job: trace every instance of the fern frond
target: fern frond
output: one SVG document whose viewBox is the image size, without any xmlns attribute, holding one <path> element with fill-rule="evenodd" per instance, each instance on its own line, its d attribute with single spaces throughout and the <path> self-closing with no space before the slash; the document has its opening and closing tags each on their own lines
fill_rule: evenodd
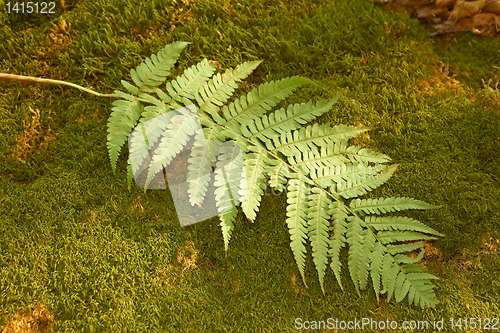
<svg viewBox="0 0 500 333">
<path fill-rule="evenodd" d="M 144 107 L 144 110 L 141 115 L 140 123 L 144 123 L 152 119 L 168 112 L 172 110 L 172 109 L 165 104 L 159 101 L 158 105 L 148 106 Z"/>
<path fill-rule="evenodd" d="M 273 159 L 269 159 L 269 165 L 264 172 L 270 177 L 269 181 L 269 185 L 275 188 L 278 192 L 282 192 L 285 188 L 287 181 L 291 176 L 290 170 L 288 164 L 281 160 Z"/>
<path fill-rule="evenodd" d="M 204 128 L 204 132 L 206 141 L 209 146 L 211 142 L 222 142 L 226 140 L 228 136 L 225 136 L 225 131 L 223 131 L 220 127 L 214 126 L 215 127 L 210 127 Z"/>
<path fill-rule="evenodd" d="M 349 199 L 355 197 L 360 196 L 368 192 L 373 190 L 387 182 L 392 175 L 395 171 L 398 165 L 394 164 L 386 167 L 380 172 L 374 176 L 370 176 L 363 178 L 351 177 L 344 180 L 343 179 L 336 183 L 336 185 L 331 187 L 330 190 L 331 194 L 339 195 L 346 199 Z"/>
<path fill-rule="evenodd" d="M 118 90 L 116 90 L 114 91 L 117 96 L 120 97 L 125 100 L 133 102 L 133 101 L 137 100 L 137 96 L 131 95 Z"/>
<path fill-rule="evenodd" d="M 393 258 L 391 257 L 392 258 L 388 259 L 391 264 L 390 265 L 390 271 L 388 272 L 389 278 L 388 277 L 386 292 L 387 290 L 387 301 L 388 303 L 393 295 L 394 291 L 394 290 L 396 286 L 397 278 L 399 274 L 401 271 L 400 266 L 395 263 Z"/>
<path fill-rule="evenodd" d="M 166 84 L 166 90 L 168 95 L 164 94 L 160 96 L 163 102 L 170 105 L 174 109 L 178 108 L 181 106 L 175 102 L 183 103 L 183 105 L 189 104 L 190 100 L 194 100 L 196 93 L 209 79 L 215 71 L 215 66 L 209 63 L 207 59 L 204 59 L 203 61 L 185 70 L 182 76 L 180 76 Z"/>
<path fill-rule="evenodd" d="M 116 164 L 122 147 L 127 140 L 130 133 L 135 126 L 143 110 L 142 104 L 135 99 L 131 101 L 127 100 L 117 100 L 113 102 L 112 112 L 108 120 L 108 125 L 107 145 L 112 169 L 114 174 L 116 171 Z"/>
<path fill-rule="evenodd" d="M 204 200 L 211 177 L 210 177 L 212 161 L 211 162 L 211 157 L 204 134 L 203 129 L 199 128 L 196 133 L 195 138 L 190 157 L 188 160 L 188 176 L 187 180 L 189 184 L 188 194 L 189 192 L 189 200 L 192 206 L 197 204 L 201 204 Z"/>
<path fill-rule="evenodd" d="M 380 242 L 376 242 L 374 246 L 373 250 L 370 256 L 370 272 L 374 291 L 378 302 L 379 300 L 379 294 L 381 293 L 380 286 L 380 282 L 382 275 L 382 269 L 385 257 L 386 249 Z"/>
<path fill-rule="evenodd" d="M 384 165 L 379 165 L 371 166 L 366 163 L 361 163 L 355 162 L 352 163 L 320 168 L 311 170 L 310 175 L 311 179 L 322 188 L 327 188 L 333 186 L 335 186 L 343 181 L 349 181 L 352 183 L 357 183 L 361 182 L 368 177 L 373 177 L 377 175 L 387 167 Z"/>
<path fill-rule="evenodd" d="M 391 256 L 390 254 L 385 254 L 382 281 L 389 302 L 393 295 L 395 296 L 397 302 L 402 300 L 407 294 L 409 303 L 410 304 L 420 305 L 422 309 L 426 307 L 434 307 L 438 302 L 436 299 L 433 291 L 434 285 L 429 281 L 438 278 L 423 271 L 424 266 L 416 264 L 404 265 L 398 265 Z"/>
<path fill-rule="evenodd" d="M 424 235 L 418 232 L 406 231 L 380 231 L 377 235 L 377 239 L 384 245 L 396 242 L 404 242 L 420 240 L 433 240 L 438 239 L 435 237 Z"/>
<path fill-rule="evenodd" d="M 385 214 L 385 213 L 398 211 L 410 209 L 433 209 L 441 207 L 439 206 L 435 206 L 422 201 L 411 198 L 403 197 L 392 197 L 390 198 L 364 199 L 355 199 L 350 202 L 350 207 L 354 213 L 362 212 L 365 214 Z"/>
<path fill-rule="evenodd" d="M 225 211 L 219 215 L 220 220 L 220 224 L 223 236 L 224 242 L 225 252 L 227 256 L 227 254 L 229 242 L 231 237 L 234 226 L 233 222 L 235 221 L 237 214 L 237 210 L 234 206 L 230 209 Z"/>
<path fill-rule="evenodd" d="M 272 109 L 289 96 L 301 85 L 314 82 L 298 76 L 265 83 L 238 98 L 232 97 L 240 82 L 259 65 L 260 61 L 246 62 L 221 74 L 214 74 L 216 68 L 205 59 L 166 84 L 163 90 L 159 88 L 188 42 L 176 42 L 169 45 L 131 71 L 133 83 L 122 81 L 125 91 L 114 91 L 121 100 L 115 102 L 108 123 L 108 147 L 113 173 L 128 135 L 129 151 L 127 170 L 128 186 L 134 177 L 138 185 L 145 183 L 144 189 L 184 149 L 193 142 L 187 168 L 189 204 L 201 206 L 207 194 L 213 170 L 215 205 L 219 216 L 226 254 L 238 211 L 236 207 L 241 201 L 243 212 L 250 221 L 256 220 L 268 176 L 270 185 L 280 191 L 287 190 L 287 221 L 293 255 L 305 286 L 306 242 L 311 242 L 313 260 L 323 294 L 325 273 L 328 262 L 341 289 L 341 250 L 348 245 L 348 271 L 358 294 L 366 287 L 370 278 L 377 298 L 383 293 L 399 302 L 407 296 L 409 303 L 424 307 L 436 305 L 432 282 L 435 277 L 425 272 L 419 263 L 424 255 L 424 241 L 443 235 L 412 218 L 380 215 L 410 209 L 429 209 L 438 207 L 410 198 L 356 199 L 362 195 L 384 184 L 396 170 L 397 165 L 384 165 L 392 160 L 386 155 L 356 146 L 349 146 L 348 141 L 370 128 L 323 124 L 306 124 L 329 111 L 339 98 L 296 104 L 277 110 Z M 408 253 L 420 250 L 416 257 Z"/>
<path fill-rule="evenodd" d="M 348 219 L 349 223 L 347 225 L 346 234 L 347 242 L 349 245 L 348 266 L 351 278 L 354 283 L 356 291 L 360 294 L 360 289 L 363 290 L 366 286 L 369 273 L 371 254 L 375 245 L 375 238 L 369 229 L 362 228 L 365 226 L 364 222 L 355 216 L 349 216 Z"/>
<path fill-rule="evenodd" d="M 350 152 L 347 149 L 347 140 L 355 137 L 370 129 L 365 127 L 356 127 L 340 125 L 332 127 L 327 123 L 323 125 L 316 124 L 307 126 L 300 129 L 282 134 L 280 138 L 274 141 L 274 151 L 281 153 L 286 156 L 294 156 L 310 150 L 318 151 L 319 147 L 325 147 L 328 151 L 335 149 L 336 153 L 344 153 L 348 154 L 356 153 L 352 147 Z M 384 163 L 390 161 L 389 157 L 382 154 L 376 155 L 377 159 L 369 162 Z M 346 159 L 339 163 L 350 161 Z"/>
<path fill-rule="evenodd" d="M 222 213 L 233 208 L 238 203 L 242 201 L 242 200 L 238 193 L 241 188 L 242 169 L 244 169 L 244 164 L 239 147 L 233 142 L 228 141 L 228 142 L 221 143 L 217 153 L 218 153 L 215 171 L 215 180 L 214 184 L 216 188 L 215 191 L 216 203 L 219 213 Z"/>
<path fill-rule="evenodd" d="M 407 294 L 409 303 L 415 302 L 415 306 L 419 304 L 423 307 L 428 306 L 434 306 L 437 302 L 434 294 L 432 290 L 434 286 L 429 281 L 437 278 L 431 274 L 423 273 L 423 265 L 415 264 L 422 259 L 424 254 L 423 250 L 417 258 L 413 258 L 403 255 L 395 255 L 388 249 L 390 245 L 386 247 L 381 242 L 377 242 L 371 255 L 371 276 L 375 293 L 378 301 L 380 293 L 387 293 L 387 299 L 389 302 L 394 293 L 397 302 L 400 302 Z M 423 243 L 419 243 L 407 244 L 406 250 L 411 251 L 422 247 Z M 380 284 L 381 280 L 385 290 L 380 291 Z"/>
<path fill-rule="evenodd" d="M 300 169 L 304 173 L 308 174 L 311 170 L 331 166 L 343 165 L 350 162 L 377 163 L 382 163 L 390 161 L 390 158 L 383 154 L 378 153 L 374 153 L 368 150 L 359 149 L 359 147 L 353 146 L 347 147 L 347 143 L 343 141 L 339 142 L 330 141 L 328 135 L 316 139 L 307 137 L 322 132 L 322 127 L 316 124 L 303 131 L 303 129 L 295 131 L 286 135 L 281 136 L 282 143 L 287 141 L 286 145 L 277 147 L 274 151 L 282 153 L 286 156 L 290 164 Z"/>
<path fill-rule="evenodd" d="M 150 165 L 149 165 L 147 177 L 144 188 L 147 189 L 151 181 L 156 174 L 169 164 L 174 157 L 181 152 L 183 148 L 194 134 L 199 126 L 197 123 L 197 117 L 191 113 L 190 108 L 180 109 L 185 113 L 176 115 L 169 120 L 171 120 L 163 134 L 163 136 L 152 158 Z"/>
<path fill-rule="evenodd" d="M 166 78 L 170 73 L 170 70 L 176 62 L 182 51 L 189 43 L 187 42 L 174 42 L 169 44 L 155 55 L 152 55 L 151 58 L 146 58 L 146 60 L 130 72 L 132 79 L 137 87 L 138 89 L 137 94 L 141 92 L 153 92 L 155 87 L 163 83 Z M 127 89 L 131 89 L 129 85 Z"/>
<path fill-rule="evenodd" d="M 407 255 L 403 254 L 398 254 L 393 257 L 395 262 L 399 264 L 415 264 L 419 262 L 423 259 L 424 255 L 424 251 L 422 247 L 418 249 L 420 249 L 421 250 L 419 254 L 415 257 L 411 257 Z"/>
<path fill-rule="evenodd" d="M 234 101 L 227 106 L 224 106 L 222 110 L 225 120 L 221 125 L 234 130 L 240 126 L 237 124 L 247 124 L 253 120 L 258 119 L 274 107 L 279 101 L 283 100 L 290 95 L 301 85 L 308 83 L 313 83 L 310 79 L 297 76 L 293 76 L 277 81 L 273 81 L 262 84 L 257 88 L 251 90 L 246 96 L 244 95 Z"/>
<path fill-rule="evenodd" d="M 431 228 L 425 225 L 417 220 L 411 218 L 399 216 L 388 216 L 384 217 L 372 216 L 367 216 L 365 219 L 366 224 L 372 227 L 376 230 L 401 230 L 414 231 L 426 233 L 431 234 L 438 236 L 445 236 Z"/>
<path fill-rule="evenodd" d="M 370 274 L 370 270 L 372 255 L 376 241 L 374 234 L 368 229 L 364 229 L 364 239 L 362 257 L 361 255 L 359 266 L 360 269 L 358 275 L 359 287 L 362 291 L 366 288 L 368 280 Z"/>
<path fill-rule="evenodd" d="M 329 221 L 330 216 L 328 213 L 331 200 L 327 195 L 326 192 L 316 187 L 311 188 L 312 194 L 309 195 L 308 210 L 308 237 L 311 243 L 313 260 L 315 264 L 323 294 L 325 294 L 324 285 L 324 278 L 325 272 L 328 262 L 328 253 L 330 224 Z"/>
<path fill-rule="evenodd" d="M 269 164 L 266 150 L 256 147 L 249 147 L 250 152 L 245 154 L 244 158 L 246 177 L 246 194 L 242 202 L 242 209 L 248 219 L 254 221 L 256 217 L 260 204 L 261 199 L 264 192 L 262 191 L 266 188 L 264 171 L 267 164 Z"/>
<path fill-rule="evenodd" d="M 165 131 L 170 123 L 172 115 L 174 114 L 168 113 L 156 117 L 146 122 L 139 124 L 129 137 L 129 158 L 131 163 L 131 167 L 134 175 L 137 175 L 141 168 L 145 159 L 149 155 L 153 148 Z"/>
<path fill-rule="evenodd" d="M 335 201 L 330 204 L 330 209 L 329 214 L 333 219 L 333 227 L 332 229 L 333 233 L 330 238 L 330 247 L 329 254 L 332 259 L 330 266 L 336 278 L 341 290 L 343 290 L 340 274 L 342 265 L 340 259 L 340 253 L 341 249 L 345 246 L 346 240 L 345 235 L 347 228 L 347 213 L 346 208 L 342 202 Z"/>
<path fill-rule="evenodd" d="M 411 242 L 413 243 L 394 244 L 389 244 L 385 246 L 385 250 L 392 255 L 395 255 L 403 253 L 411 252 L 423 247 L 424 246 L 424 242 Z"/>
<path fill-rule="evenodd" d="M 408 301 L 410 305 L 413 304 L 417 306 L 419 305 L 423 309 L 427 307 L 434 307 L 438 302 L 433 291 L 434 287 L 429 280 L 439 279 L 437 277 L 427 273 L 423 272 L 423 265 L 412 265 L 412 272 L 406 272 L 406 277 L 410 284 L 410 288 L 408 294 Z M 408 271 L 410 267 L 403 267 L 403 271 Z"/>
<path fill-rule="evenodd" d="M 251 140 L 255 137 L 267 143 L 266 145 L 269 150 L 274 148 L 270 140 L 277 139 L 281 135 L 301 127 L 301 125 L 310 121 L 330 110 L 330 109 L 335 102 L 335 100 L 323 100 L 314 105 L 311 102 L 302 104 L 289 105 L 286 111 L 283 108 L 269 115 L 270 116 L 265 115 L 260 118 L 249 120 L 240 128 L 242 134 Z"/>
<path fill-rule="evenodd" d="M 251 62 L 246 62 L 240 65 L 233 70 L 227 70 L 223 75 L 219 74 L 214 75 L 197 93 L 195 97 L 199 107 L 198 113 L 203 114 L 207 114 L 211 115 L 217 123 L 222 123 L 225 121 L 217 113 L 219 106 L 222 106 L 230 97 L 238 86 L 237 82 L 238 82 L 247 77 L 262 61 L 253 61 Z"/>
<path fill-rule="evenodd" d="M 287 223 L 290 235 L 291 243 L 290 245 L 305 286 L 307 287 L 304 274 L 306 250 L 305 243 L 307 239 L 307 225 L 308 203 L 307 197 L 309 193 L 309 189 L 307 186 L 307 178 L 299 174 L 298 177 L 294 179 L 290 179 L 287 194 Z"/>
<path fill-rule="evenodd" d="M 129 191 L 131 190 L 131 186 L 132 182 L 134 179 L 134 175 L 132 169 L 130 158 L 128 159 L 127 168 L 127 186 Z"/>
</svg>

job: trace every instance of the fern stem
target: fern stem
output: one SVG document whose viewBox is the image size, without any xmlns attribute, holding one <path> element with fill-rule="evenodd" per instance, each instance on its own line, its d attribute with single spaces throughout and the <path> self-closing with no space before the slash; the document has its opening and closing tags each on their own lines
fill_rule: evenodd
<svg viewBox="0 0 500 333">
<path fill-rule="evenodd" d="M 10 74 L 0 73 L 0 79 L 5 79 L 14 81 L 18 81 L 33 82 L 43 84 L 47 84 L 66 85 L 97 96 L 99 97 L 103 97 L 120 98 L 115 94 L 102 94 L 72 83 L 64 81 L 50 79 L 46 79 L 27 76 L 18 75 Z"/>
</svg>

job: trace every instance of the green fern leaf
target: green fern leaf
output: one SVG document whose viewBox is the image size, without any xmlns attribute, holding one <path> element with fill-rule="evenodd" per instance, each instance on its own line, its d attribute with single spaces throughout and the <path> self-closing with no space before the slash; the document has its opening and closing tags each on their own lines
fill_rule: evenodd
<svg viewBox="0 0 500 333">
<path fill-rule="evenodd" d="M 241 151 L 237 145 L 230 141 L 228 142 L 221 143 L 217 153 L 218 154 L 215 172 L 215 180 L 214 184 L 216 188 L 215 191 L 216 203 L 219 213 L 222 213 L 233 208 L 236 204 L 235 201 L 241 202 L 242 199 L 238 193 L 241 189 L 241 185 L 244 168 L 243 158 L 241 158 Z"/>
<path fill-rule="evenodd" d="M 418 232 L 406 231 L 380 231 L 377 235 L 377 239 L 384 245 L 395 242 L 404 242 L 420 240 L 434 240 L 438 238 L 434 237 L 428 236 L 422 234 Z"/>
<path fill-rule="evenodd" d="M 433 229 L 416 220 L 407 217 L 397 216 L 377 217 L 379 216 L 367 216 L 365 219 L 366 224 L 372 227 L 376 230 L 400 230 L 417 231 L 425 233 L 432 234 L 438 236 L 444 236 Z"/>
<path fill-rule="evenodd" d="M 269 162 L 270 165 L 266 168 L 265 173 L 270 177 L 269 181 L 269 185 L 279 192 L 284 191 L 286 183 L 288 178 L 291 178 L 291 175 L 288 164 L 281 160 L 274 159 L 270 159 Z"/>
<path fill-rule="evenodd" d="M 386 253 L 382 261 L 382 265 L 381 280 L 383 288 L 383 289 L 380 294 L 384 294 L 388 293 L 389 286 L 391 281 L 391 270 L 393 266 L 394 261 L 392 256 L 388 253 Z"/>
<path fill-rule="evenodd" d="M 372 281 L 374 291 L 378 302 L 379 300 L 379 295 L 381 291 L 380 288 L 380 282 L 382 274 L 382 269 L 384 261 L 386 250 L 384 246 L 380 242 L 376 242 L 370 257 L 370 270 Z"/>
<path fill-rule="evenodd" d="M 225 121 L 217 113 L 219 106 L 222 106 L 234 92 L 238 85 L 237 83 L 248 76 L 262 61 L 253 61 L 251 62 L 246 62 L 240 65 L 233 70 L 227 70 L 223 75 L 217 74 L 204 85 L 198 92 L 195 97 L 199 107 L 198 113 L 202 114 L 210 114 L 217 123 L 222 123 Z"/>
<path fill-rule="evenodd" d="M 183 111 L 185 114 L 176 115 L 171 118 L 171 122 L 167 125 L 167 129 L 164 131 L 163 136 L 158 147 L 155 151 L 148 169 L 147 177 L 144 188 L 146 189 L 151 181 L 156 175 L 159 172 L 170 163 L 172 159 L 180 153 L 183 148 L 194 134 L 197 127 L 196 116 L 189 114 L 189 111 Z"/>
<path fill-rule="evenodd" d="M 408 296 L 410 306 L 412 303 L 417 306 L 419 305 L 423 309 L 427 307 L 435 308 L 435 305 L 439 303 L 436 299 L 433 290 L 434 286 L 427 280 L 422 281 L 411 281 L 410 289 Z"/>
<path fill-rule="evenodd" d="M 289 230 L 291 242 L 290 246 L 294 255 L 296 263 L 298 267 L 305 286 L 307 287 L 304 273 L 306 249 L 305 244 L 307 237 L 307 231 L 308 197 L 309 191 L 307 185 L 308 181 L 306 177 L 299 175 L 297 179 L 289 179 L 289 183 L 287 195 L 287 220 L 286 220 Z"/>
<path fill-rule="evenodd" d="M 130 72 L 132 79 L 137 87 L 139 92 L 153 92 L 155 87 L 163 83 L 166 78 L 170 73 L 169 71 L 177 61 L 178 58 L 183 49 L 190 43 L 186 42 L 175 42 L 170 44 L 169 44 L 163 49 L 155 55 L 152 55 L 151 58 L 146 58 L 146 60 Z"/>
<path fill-rule="evenodd" d="M 376 176 L 387 167 L 384 165 L 379 165 L 371 166 L 366 163 L 361 163 L 355 162 L 353 163 L 345 164 L 327 167 L 322 167 L 318 169 L 314 169 L 310 170 L 310 176 L 312 180 L 322 188 L 328 188 L 333 186 L 335 187 L 338 183 L 347 182 L 358 184 L 363 182 L 367 178 Z"/>
<path fill-rule="evenodd" d="M 412 242 L 414 243 L 400 244 L 390 244 L 385 246 L 386 249 L 388 253 L 392 255 L 396 255 L 397 254 L 411 252 L 423 247 L 425 243 L 421 242 Z"/>
<path fill-rule="evenodd" d="M 430 282 L 433 280 L 438 279 L 438 278 L 428 273 L 423 272 L 425 266 L 416 264 L 406 265 L 401 266 L 402 272 L 404 272 L 406 278 L 409 282 L 410 286 L 408 294 L 408 299 L 410 306 L 413 302 L 416 306 L 420 305 L 422 309 L 426 307 L 434 307 L 438 302 L 435 297 L 433 290 L 435 286 Z"/>
<path fill-rule="evenodd" d="M 402 272 L 400 272 L 396 280 L 396 284 L 395 295 L 396 302 L 400 302 L 407 294 L 411 286 L 411 282 L 406 279 L 406 275 Z"/>
<path fill-rule="evenodd" d="M 366 236 L 367 236 L 366 229 L 363 229 L 364 222 L 356 217 L 352 216 L 348 217 L 349 223 L 347 224 L 346 235 L 347 243 L 349 244 L 348 265 L 351 278 L 355 286 L 356 291 L 360 296 L 360 281 L 362 276 L 364 276 L 366 269 L 363 265 L 370 259 L 364 257 L 365 253 L 364 245 Z"/>
<path fill-rule="evenodd" d="M 250 153 L 245 153 L 244 158 L 246 177 L 246 191 L 242 203 L 242 209 L 248 219 L 254 221 L 256 217 L 260 204 L 261 199 L 264 192 L 262 191 L 266 188 L 264 171 L 269 159 L 265 150 L 257 147 L 249 147 Z"/>
<path fill-rule="evenodd" d="M 133 131 L 129 140 L 129 158 L 134 176 L 138 173 L 140 168 L 145 160 L 149 155 L 151 151 L 167 128 L 167 126 L 170 122 L 172 114 L 163 114 L 152 119 L 144 123 L 139 123 L 134 132 Z"/>
<path fill-rule="evenodd" d="M 342 165 L 348 163 L 361 162 L 366 163 L 371 162 L 376 163 L 387 162 L 391 159 L 384 155 L 367 151 L 363 152 L 355 146 L 347 147 L 346 142 L 333 142 L 324 137 L 315 142 L 316 139 L 306 138 L 321 131 L 321 127 L 316 124 L 303 131 L 303 129 L 293 132 L 294 138 L 291 138 L 291 133 L 287 133 L 286 147 L 282 145 L 274 150 L 283 154 L 288 157 L 288 162 L 306 174 L 312 170 L 324 167 Z M 280 144 L 283 144 L 283 139 L 284 135 L 282 135 Z M 322 144 L 317 147 L 316 144 Z"/>
<path fill-rule="evenodd" d="M 359 268 L 360 268 L 358 277 L 359 287 L 362 291 L 366 288 L 368 280 L 370 274 L 370 270 L 372 255 L 375 245 L 376 239 L 373 233 L 368 229 L 364 229 L 364 236 L 363 251 L 360 264 L 359 263 Z"/>
<path fill-rule="evenodd" d="M 399 264 L 414 264 L 420 262 L 423 258 L 424 257 L 424 253 L 423 248 L 420 248 L 421 251 L 420 252 L 418 256 L 414 258 L 407 255 L 400 254 L 394 255 L 394 261 Z"/>
<path fill-rule="evenodd" d="M 219 215 L 220 219 L 220 224 L 223 236 L 224 242 L 225 252 L 227 256 L 228 247 L 232 232 L 234 228 L 234 224 L 233 223 L 235 220 L 237 215 L 237 211 L 236 207 L 233 206 L 231 209 L 227 210 Z"/>
<path fill-rule="evenodd" d="M 168 106 L 161 102 L 159 102 L 158 105 L 148 106 L 144 107 L 144 110 L 141 115 L 140 123 L 144 123 L 150 120 L 168 112 L 172 110 L 168 107 Z"/>
<path fill-rule="evenodd" d="M 107 146 L 113 173 L 116 171 L 116 164 L 122 147 L 127 140 L 130 133 L 135 126 L 143 110 L 142 104 L 136 100 L 131 101 L 125 100 L 115 100 L 113 104 L 112 112 L 108 121 L 107 128 L 108 126 Z"/>
<path fill-rule="evenodd" d="M 369 191 L 373 190 L 382 185 L 390 178 L 396 169 L 398 165 L 396 164 L 384 168 L 380 173 L 375 176 L 368 177 L 359 179 L 360 178 L 353 178 L 351 177 L 336 183 L 336 187 L 331 187 L 330 190 L 332 194 L 339 195 L 346 199 L 348 199 L 362 195 Z"/>
<path fill-rule="evenodd" d="M 132 169 L 130 158 L 128 159 L 127 168 L 127 185 L 129 192 L 131 189 L 131 185 L 134 178 L 134 175 Z"/>
<path fill-rule="evenodd" d="M 403 197 L 393 197 L 389 198 L 365 199 L 358 199 L 350 201 L 350 207 L 354 213 L 361 212 L 365 214 L 381 214 L 398 211 L 410 209 L 433 209 L 441 207 L 439 206 L 435 206 L 422 201 L 411 198 Z"/>
<path fill-rule="evenodd" d="M 129 138 L 129 155 L 127 169 L 127 181 L 129 186 L 132 179 L 145 168 L 146 188 L 155 176 L 195 138 L 188 164 L 189 202 L 194 205 L 202 203 L 208 191 L 212 168 L 215 168 L 215 202 L 219 215 L 226 254 L 237 214 L 236 205 L 241 201 L 244 214 L 252 221 L 257 217 L 267 176 L 270 185 L 280 191 L 287 189 L 287 219 L 293 255 L 305 285 L 306 242 L 311 241 L 313 259 L 323 294 L 325 271 L 331 256 L 330 266 L 342 290 L 340 252 L 348 244 L 348 270 L 357 292 L 366 288 L 370 276 L 377 299 L 385 293 L 389 302 L 394 296 L 396 303 L 407 297 L 410 304 L 428 307 L 437 304 L 431 282 L 435 277 L 425 272 L 419 263 L 423 257 L 423 241 L 435 239 L 440 233 L 411 218 L 379 215 L 409 209 L 429 209 L 438 207 L 410 198 L 356 199 L 388 181 L 398 166 L 384 164 L 392 160 L 386 155 L 356 146 L 349 146 L 347 141 L 368 130 L 364 127 L 334 126 L 307 123 L 326 113 L 339 98 L 293 105 L 272 111 L 275 106 L 293 93 L 300 85 L 313 82 L 305 78 L 292 77 L 263 84 L 229 103 L 240 82 L 259 65 L 260 61 L 248 62 L 214 76 L 215 67 L 205 60 L 185 70 L 183 74 L 167 83 L 164 90 L 159 89 L 187 43 L 176 41 L 131 71 L 133 83 L 121 81 L 126 91 L 115 91 L 121 100 L 115 102 L 108 123 L 108 150 L 114 173 L 123 143 L 135 127 Z M 198 105 L 198 114 L 186 106 L 194 102 Z M 418 257 L 410 257 L 407 253 L 420 250 Z"/>
<path fill-rule="evenodd" d="M 126 81 L 122 80 L 121 81 L 122 84 L 126 89 L 128 91 L 135 96 L 139 95 L 140 89 Z"/>
<path fill-rule="evenodd" d="M 283 108 L 273 113 L 268 116 L 264 115 L 263 117 L 252 120 L 248 120 L 246 124 L 241 126 L 241 133 L 250 139 L 257 138 L 262 141 L 267 143 L 266 145 L 268 149 L 273 149 L 270 139 L 278 139 L 281 135 L 301 127 L 301 125 L 310 121 L 330 110 L 330 109 L 335 102 L 335 100 L 323 100 L 314 105 L 310 102 L 306 104 L 297 104 L 288 106 L 287 111 Z"/>
<path fill-rule="evenodd" d="M 346 208 L 343 203 L 334 201 L 330 205 L 330 209 L 329 214 L 333 219 L 333 233 L 331 237 L 329 242 L 330 246 L 329 254 L 332 259 L 330 266 L 334 274 L 341 289 L 343 290 L 340 274 L 342 265 L 340 259 L 340 250 L 344 247 L 346 240 L 345 235 L 347 228 L 347 213 Z"/>
<path fill-rule="evenodd" d="M 134 96 L 123 92 L 118 90 L 115 90 L 115 94 L 125 100 L 133 102 L 133 101 L 137 100 L 137 96 Z"/>
<path fill-rule="evenodd" d="M 298 155 L 302 155 L 302 152 L 312 151 L 317 152 L 320 148 L 325 150 L 325 153 L 337 155 L 343 154 L 348 155 L 355 155 L 361 150 L 359 147 L 353 146 L 348 149 L 346 140 L 357 136 L 361 133 L 368 130 L 370 128 L 350 127 L 342 125 L 331 127 L 328 123 L 323 125 L 315 124 L 290 132 L 282 134 L 280 138 L 275 141 L 275 151 L 281 153 L 286 156 L 292 157 Z M 362 151 L 361 154 L 373 155 L 373 159 L 366 161 L 368 162 L 383 163 L 391 161 L 389 157 L 385 155 L 377 153 L 370 154 L 370 152 Z M 339 162 L 331 165 L 337 165 L 349 162 L 349 159 L 344 157 Z"/>
<path fill-rule="evenodd" d="M 227 128 L 234 129 L 238 128 L 240 124 L 247 124 L 253 120 L 258 119 L 274 107 L 277 103 L 290 95 L 301 85 L 314 82 L 306 78 L 295 76 L 276 81 L 266 82 L 257 88 L 252 89 L 246 96 L 244 95 L 228 105 L 223 107 L 222 111 L 226 121 L 220 124 Z"/>
<path fill-rule="evenodd" d="M 192 206 L 201 204 L 204 200 L 211 177 L 210 177 L 212 161 L 209 149 L 205 140 L 203 129 L 199 128 L 195 136 L 195 140 L 192 148 L 190 157 L 188 160 L 188 176 L 187 180 L 189 184 L 189 188 L 188 190 L 190 202 Z"/>
<path fill-rule="evenodd" d="M 326 194 L 327 193 L 316 187 L 311 188 L 312 194 L 309 195 L 308 222 L 308 237 L 311 243 L 313 260 L 315 264 L 323 294 L 325 294 L 324 285 L 324 278 L 325 272 L 328 262 L 328 253 L 330 224 L 329 221 L 330 217 L 328 213 L 331 200 Z"/>
<path fill-rule="evenodd" d="M 212 167 L 214 167 L 213 159 L 212 158 L 214 155 L 212 151 L 212 142 L 216 142 L 218 146 L 218 142 L 223 142 L 228 138 L 224 135 L 224 131 L 220 128 L 215 126 L 211 127 L 203 128 L 206 144 L 209 151 L 209 156 L 211 156 Z M 241 146 L 243 145 L 239 145 L 239 146 L 242 151 L 247 151 Z"/>
<path fill-rule="evenodd" d="M 350 158 L 351 162 L 357 161 L 358 162 L 386 163 L 392 160 L 386 155 L 381 153 L 375 152 L 370 149 L 362 148 L 358 146 L 350 146 L 347 150 L 345 154 Z"/>
<path fill-rule="evenodd" d="M 204 59 L 203 61 L 185 70 L 182 76 L 180 76 L 166 84 L 166 90 L 169 95 L 163 94 L 160 97 L 165 104 L 170 104 L 173 109 L 179 108 L 181 105 L 174 103 L 176 102 L 183 103 L 185 106 L 190 100 L 194 100 L 197 91 L 202 88 L 204 84 L 208 81 L 215 71 L 215 67 L 209 63 L 207 59 Z"/>
<path fill-rule="evenodd" d="M 398 276 L 401 272 L 400 266 L 396 264 L 392 258 L 391 259 L 391 266 L 389 274 L 390 275 L 389 280 L 388 288 L 387 289 L 387 302 L 391 302 L 390 301 L 394 294 L 394 290 L 396 289 L 397 280 Z"/>
</svg>

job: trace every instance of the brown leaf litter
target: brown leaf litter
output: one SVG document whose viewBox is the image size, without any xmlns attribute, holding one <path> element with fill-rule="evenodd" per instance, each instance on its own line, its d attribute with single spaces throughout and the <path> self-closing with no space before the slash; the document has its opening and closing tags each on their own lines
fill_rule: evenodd
<svg viewBox="0 0 500 333">
<path fill-rule="evenodd" d="M 498 36 L 500 29 L 500 0 L 476 0 L 472 1 L 464 0 L 368 0 L 373 2 L 385 4 L 390 8 L 398 12 L 405 12 L 412 16 L 429 22 L 433 24 L 436 31 L 430 35 L 435 35 L 463 31 L 469 31 L 475 34 L 487 37 L 493 37 Z"/>
</svg>

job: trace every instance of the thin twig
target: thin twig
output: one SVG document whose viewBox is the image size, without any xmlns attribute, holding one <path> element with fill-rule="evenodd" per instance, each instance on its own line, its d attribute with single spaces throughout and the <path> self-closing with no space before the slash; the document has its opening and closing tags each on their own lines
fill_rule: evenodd
<svg viewBox="0 0 500 333">
<path fill-rule="evenodd" d="M 33 82 L 41 84 L 49 84 L 64 85 L 72 87 L 100 97 L 104 97 L 119 98 L 116 94 L 102 94 L 72 83 L 64 81 L 48 79 L 39 78 L 27 76 L 18 75 L 10 74 L 0 73 L 0 79 L 4 79 L 8 80 L 17 81 Z"/>
<path fill-rule="evenodd" d="M 465 29 L 453 30 L 449 30 L 449 29 L 444 31 L 431 33 L 430 32 L 429 36 L 434 36 L 446 34 L 450 33 L 459 32 L 473 32 L 469 29 Z"/>
<path fill-rule="evenodd" d="M 462 0 L 462 2 L 456 17 L 452 24 L 452 25 L 449 30 L 453 30 L 453 29 L 455 26 L 460 16 L 460 14 L 465 3 L 465 0 Z"/>
</svg>

